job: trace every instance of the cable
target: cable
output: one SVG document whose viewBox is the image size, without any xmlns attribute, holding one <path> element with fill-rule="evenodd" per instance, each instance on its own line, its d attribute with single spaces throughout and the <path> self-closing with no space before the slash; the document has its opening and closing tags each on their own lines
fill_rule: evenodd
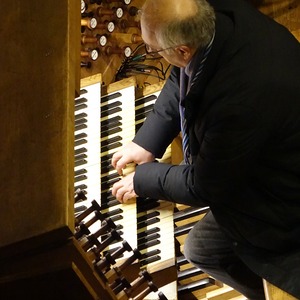
<svg viewBox="0 0 300 300">
<path fill-rule="evenodd" d="M 115 80 L 117 81 L 130 76 L 137 75 L 145 75 L 158 78 L 160 80 L 166 80 L 166 75 L 170 67 L 169 64 L 165 71 L 160 57 L 155 58 L 153 57 L 147 57 L 146 53 L 139 53 L 141 48 L 145 45 L 142 43 L 135 48 L 130 56 L 124 59 L 120 67 L 117 71 L 115 76 Z M 147 61 L 154 61 L 154 60 L 158 61 L 160 67 L 154 66 L 150 64 L 144 63 Z M 156 75 L 150 73 L 154 71 Z"/>
</svg>

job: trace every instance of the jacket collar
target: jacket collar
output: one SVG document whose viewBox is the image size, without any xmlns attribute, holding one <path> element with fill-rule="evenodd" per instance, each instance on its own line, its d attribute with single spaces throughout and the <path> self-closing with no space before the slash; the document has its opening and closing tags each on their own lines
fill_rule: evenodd
<svg viewBox="0 0 300 300">
<path fill-rule="evenodd" d="M 223 54 L 222 56 L 227 41 L 231 35 L 234 28 L 234 24 L 230 17 L 226 15 L 217 12 L 215 37 L 212 46 L 211 50 L 204 65 L 202 75 L 196 80 L 194 85 L 191 88 L 185 98 L 186 116 L 188 122 L 196 116 L 199 112 L 197 108 L 201 105 L 204 104 L 204 106 L 209 105 L 208 103 L 203 103 L 202 102 L 205 89 L 209 82 L 217 71 L 222 60 Z M 192 76 L 198 68 L 201 61 L 201 57 L 203 57 L 203 50 L 198 50 L 193 58 L 189 64 L 186 68 L 188 73 Z"/>
</svg>

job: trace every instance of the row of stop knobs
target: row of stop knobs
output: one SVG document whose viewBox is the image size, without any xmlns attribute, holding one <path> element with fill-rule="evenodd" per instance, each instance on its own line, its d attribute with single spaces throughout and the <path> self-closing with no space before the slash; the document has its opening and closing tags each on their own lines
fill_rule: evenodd
<svg viewBox="0 0 300 300">
<path fill-rule="evenodd" d="M 124 47 L 107 45 L 107 42 L 110 37 L 123 42 L 132 44 L 141 43 L 142 39 L 140 35 L 136 34 L 118 33 L 109 35 L 105 34 L 102 35 L 100 34 L 93 36 L 82 35 L 81 42 L 83 45 L 87 44 L 91 44 L 91 43 L 96 45 L 96 47 L 92 49 L 86 49 L 81 52 L 81 56 L 89 58 L 94 61 L 97 60 L 100 54 L 103 55 L 121 54 L 128 58 L 132 54 L 132 50 L 130 46 L 122 46 Z"/>
<path fill-rule="evenodd" d="M 92 44 L 92 47 L 84 48 L 81 52 L 81 58 L 87 58 L 93 61 L 97 60 L 100 54 L 105 55 L 119 54 L 128 57 L 132 54 L 132 50 L 130 46 L 126 46 L 122 47 L 114 45 L 106 46 L 109 39 L 118 40 L 123 43 L 130 44 L 142 43 L 142 37 L 138 34 L 131 34 L 119 32 L 115 33 L 115 28 L 117 27 L 122 31 L 131 27 L 139 27 L 139 22 L 132 19 L 121 19 L 126 14 L 130 17 L 136 16 L 139 10 L 137 7 L 133 6 L 128 7 L 123 5 L 131 4 L 131 0 L 90 0 L 89 2 L 82 0 L 81 3 L 81 13 L 82 17 L 81 21 L 82 33 L 81 41 L 82 45 Z M 106 31 L 106 33 L 93 35 L 88 34 L 94 30 Z M 113 2 L 115 6 L 109 7 L 102 6 L 101 4 L 109 4 Z M 89 67 L 91 62 L 81 63 L 81 66 Z M 93 9 L 87 13 L 87 9 L 91 3 Z M 89 29 L 87 35 L 85 29 Z M 98 5 L 96 9 L 94 4 Z"/>
</svg>

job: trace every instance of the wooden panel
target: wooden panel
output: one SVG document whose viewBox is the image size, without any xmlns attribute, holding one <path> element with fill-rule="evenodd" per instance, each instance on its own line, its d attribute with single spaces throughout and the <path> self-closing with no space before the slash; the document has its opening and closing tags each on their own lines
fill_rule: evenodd
<svg viewBox="0 0 300 300">
<path fill-rule="evenodd" d="M 99 277 L 94 272 L 93 265 L 86 260 L 85 255 L 81 248 L 75 240 L 70 240 L 67 244 L 50 247 L 41 251 L 37 251 L 31 255 L 21 255 L 6 261 L 1 264 L 0 277 L 0 291 L 1 299 L 10 300 L 23 299 L 40 300 L 65 299 L 80 300 L 84 299 L 86 300 L 99 299 L 104 300 L 111 299 L 115 299 L 111 291 Z"/>
<path fill-rule="evenodd" d="M 266 300 L 297 300 L 297 298 L 296 298 L 291 295 L 280 289 L 263 279 L 263 282 L 265 294 Z"/>
<path fill-rule="evenodd" d="M 0 27 L 0 42 L 3 46 L 0 58 L 1 72 L 0 86 L 1 94 L 1 164 L 0 185 L 3 195 L 0 220 L 0 252 L 7 254 L 25 250 L 15 246 L 5 250 L 3 247 L 28 239 L 53 233 L 55 238 L 60 238 L 60 230 L 63 237 L 72 235 L 74 217 L 73 208 L 73 149 L 74 131 L 73 127 L 75 90 L 79 84 L 79 80 L 80 20 L 80 1 L 72 0 L 40 0 L 26 1 L 13 0 L 7 1 L 3 0 L 0 4 L 0 18 L 6 26 Z M 46 236 L 43 242 L 49 243 L 52 239 Z M 27 243 L 28 248 L 34 246 Z M 40 244 L 37 239 L 34 243 Z"/>
<path fill-rule="evenodd" d="M 297 0 L 249 0 L 249 2 L 253 3 L 257 8 L 265 14 L 272 18 L 289 29 L 294 36 L 300 41 L 300 2 Z"/>
</svg>

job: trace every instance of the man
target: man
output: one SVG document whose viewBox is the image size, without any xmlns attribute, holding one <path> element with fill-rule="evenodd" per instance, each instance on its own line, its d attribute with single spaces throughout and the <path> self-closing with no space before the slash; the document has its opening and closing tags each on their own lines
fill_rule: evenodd
<svg viewBox="0 0 300 300">
<path fill-rule="evenodd" d="M 210 206 L 211 211 L 191 231 L 185 243 L 185 256 L 196 266 L 239 291 L 250 299 L 264 299 L 261 277 L 300 298 L 300 88 L 300 49 L 298 41 L 283 27 L 260 13 L 242 0 L 209 0 L 210 5 L 204 0 L 163 0 L 146 0 L 141 12 L 141 31 L 148 52 L 158 53 L 175 66 L 154 107 L 133 141 L 112 157 L 112 164 L 120 174 L 129 162 L 137 163 L 136 171 L 113 185 L 112 193 L 122 203 L 135 196 L 156 198 L 196 206 Z M 182 129 L 186 163 L 178 166 L 155 162 Z"/>
</svg>

